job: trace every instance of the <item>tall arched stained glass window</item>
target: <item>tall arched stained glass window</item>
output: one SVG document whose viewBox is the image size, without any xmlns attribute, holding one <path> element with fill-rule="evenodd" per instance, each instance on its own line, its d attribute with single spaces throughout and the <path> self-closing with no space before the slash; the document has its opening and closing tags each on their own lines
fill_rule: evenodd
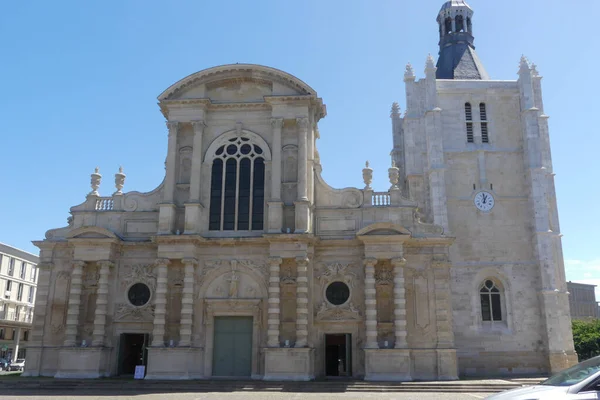
<svg viewBox="0 0 600 400">
<path fill-rule="evenodd" d="M 480 295 L 482 318 L 483 321 L 502 321 L 501 294 L 500 290 L 493 281 L 489 279 L 485 281 L 480 289 Z"/>
</svg>

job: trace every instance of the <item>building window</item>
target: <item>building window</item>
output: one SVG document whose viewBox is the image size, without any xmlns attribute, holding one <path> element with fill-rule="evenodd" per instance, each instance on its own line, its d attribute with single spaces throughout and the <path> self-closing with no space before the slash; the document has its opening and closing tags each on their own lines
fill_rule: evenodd
<svg viewBox="0 0 600 400">
<path fill-rule="evenodd" d="M 263 230 L 264 214 L 264 184 L 265 166 L 262 148 L 250 142 L 249 138 L 237 137 L 231 139 L 216 150 L 215 157 L 212 167 L 211 180 L 211 192 L 209 219 L 209 230 L 234 231 Z"/>
<path fill-rule="evenodd" d="M 327 287 L 326 292 L 326 297 L 329 303 L 333 305 L 338 306 L 345 304 L 348 300 L 350 296 L 350 291 L 349 287 L 345 283 L 337 281 L 332 283 Z"/>
<path fill-rule="evenodd" d="M 489 138 L 488 127 L 487 116 L 486 107 L 485 103 L 480 103 L 480 115 L 481 127 L 482 143 L 489 143 Z"/>
<path fill-rule="evenodd" d="M 28 302 L 31 303 L 33 303 L 34 297 L 34 288 L 33 286 L 29 286 L 28 298 Z"/>
<path fill-rule="evenodd" d="M 488 279 L 484 283 L 480 289 L 480 296 L 482 319 L 484 321 L 502 321 L 501 293 L 500 290 L 493 281 Z"/>
<path fill-rule="evenodd" d="M 464 30 L 464 20 L 463 16 L 459 15 L 455 18 L 455 24 L 456 32 L 463 32 Z"/>
<path fill-rule="evenodd" d="M 19 277 L 21 278 L 19 279 L 25 279 L 26 271 L 26 262 L 22 262 L 21 264 Z"/>
<path fill-rule="evenodd" d="M 5 337 L 5 333 L 4 328 L 0 328 L 0 338 L 2 341 Z"/>
<path fill-rule="evenodd" d="M 17 359 L 25 359 L 26 357 L 26 348 L 24 348 L 20 347 L 17 354 Z"/>
<path fill-rule="evenodd" d="M 34 282 L 35 282 L 37 273 L 37 267 L 34 265 L 32 265 L 30 280 Z"/>
<path fill-rule="evenodd" d="M 137 283 L 132 285 L 128 291 L 128 298 L 130 302 L 133 306 L 140 307 L 148 303 L 150 299 L 151 295 L 150 288 L 143 283 Z"/>
<path fill-rule="evenodd" d="M 12 340 L 15 340 L 16 338 L 16 329 L 12 329 Z"/>
<path fill-rule="evenodd" d="M 465 116 L 466 122 L 467 142 L 470 143 L 474 143 L 473 127 L 472 116 L 472 108 L 471 104 L 467 102 L 466 104 L 465 102 Z"/>
<path fill-rule="evenodd" d="M 22 301 L 23 293 L 24 286 L 23 283 L 19 283 L 18 286 L 17 300 L 20 301 Z"/>
<path fill-rule="evenodd" d="M 9 262 L 8 273 L 9 276 L 13 276 L 14 272 L 14 262 L 15 262 L 14 258 L 9 258 Z"/>
<path fill-rule="evenodd" d="M 14 317 L 15 321 L 19 321 L 20 320 L 21 306 L 16 306 L 15 309 L 15 315 Z"/>
<path fill-rule="evenodd" d="M 12 281 L 7 279 L 6 284 L 5 298 L 10 298 L 11 294 L 10 294 L 12 287 Z"/>
</svg>

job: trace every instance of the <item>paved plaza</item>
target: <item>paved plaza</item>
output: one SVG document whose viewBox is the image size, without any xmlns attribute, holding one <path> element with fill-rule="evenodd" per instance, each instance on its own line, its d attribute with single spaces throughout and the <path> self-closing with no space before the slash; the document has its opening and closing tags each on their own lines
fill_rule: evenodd
<svg viewBox="0 0 600 400">
<path fill-rule="evenodd" d="M 407 400 L 411 399 L 428 400 L 457 400 L 482 399 L 491 394 L 481 393 L 378 393 L 374 392 L 346 393 L 271 393 L 259 392 L 245 393 L 241 392 L 231 393 L 171 393 L 137 394 L 133 393 L 119 394 L 111 392 L 87 393 L 76 394 L 72 393 L 54 393 L 50 391 L 37 394 L 25 394 L 18 392 L 0 394 L 0 400 L 73 400 L 91 400 L 95 399 L 102 400 L 112 399 L 119 400 L 194 400 L 198 399 L 205 400 L 289 400 L 300 399 L 304 400 L 351 399 Z"/>
</svg>

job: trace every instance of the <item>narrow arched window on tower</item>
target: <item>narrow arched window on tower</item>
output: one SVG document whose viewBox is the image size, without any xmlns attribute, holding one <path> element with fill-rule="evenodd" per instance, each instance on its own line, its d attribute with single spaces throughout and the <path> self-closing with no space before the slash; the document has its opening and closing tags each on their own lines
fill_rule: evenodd
<svg viewBox="0 0 600 400">
<path fill-rule="evenodd" d="M 466 104 L 465 102 L 465 116 L 466 122 L 467 142 L 469 143 L 473 143 L 474 141 L 473 130 L 472 113 L 472 109 L 471 104 L 467 102 Z"/>
<path fill-rule="evenodd" d="M 451 17 L 447 17 L 445 20 L 445 34 L 448 34 L 452 33 L 452 19 Z"/>
<path fill-rule="evenodd" d="M 248 138 L 231 138 L 227 143 L 218 148 L 212 165 L 209 219 L 209 230 L 238 231 L 263 230 L 264 212 L 264 176 L 265 172 L 263 151 L 261 147 L 251 143 Z"/>
<path fill-rule="evenodd" d="M 460 32 L 464 31 L 464 19 L 462 15 L 458 15 L 455 20 L 455 28 L 456 32 Z"/>
<path fill-rule="evenodd" d="M 485 103 L 480 103 L 479 108 L 480 106 L 480 113 L 481 129 L 482 143 L 489 143 L 489 136 L 488 127 L 487 116 L 486 107 Z"/>
<path fill-rule="evenodd" d="M 501 292 L 493 280 L 486 279 L 480 289 L 480 299 L 482 318 L 483 321 L 502 321 Z"/>
</svg>

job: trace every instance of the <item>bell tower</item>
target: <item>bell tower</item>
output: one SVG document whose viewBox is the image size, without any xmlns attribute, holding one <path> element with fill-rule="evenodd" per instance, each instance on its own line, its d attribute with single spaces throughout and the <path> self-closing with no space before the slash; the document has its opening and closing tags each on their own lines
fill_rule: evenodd
<svg viewBox="0 0 600 400">
<path fill-rule="evenodd" d="M 450 0 L 443 4 L 438 14 L 437 19 L 440 37 L 439 45 L 440 49 L 436 75 L 436 79 L 469 79 L 486 80 L 490 79 L 484 67 L 475 51 L 472 20 L 473 14 L 472 8 L 463 0 Z"/>
</svg>

